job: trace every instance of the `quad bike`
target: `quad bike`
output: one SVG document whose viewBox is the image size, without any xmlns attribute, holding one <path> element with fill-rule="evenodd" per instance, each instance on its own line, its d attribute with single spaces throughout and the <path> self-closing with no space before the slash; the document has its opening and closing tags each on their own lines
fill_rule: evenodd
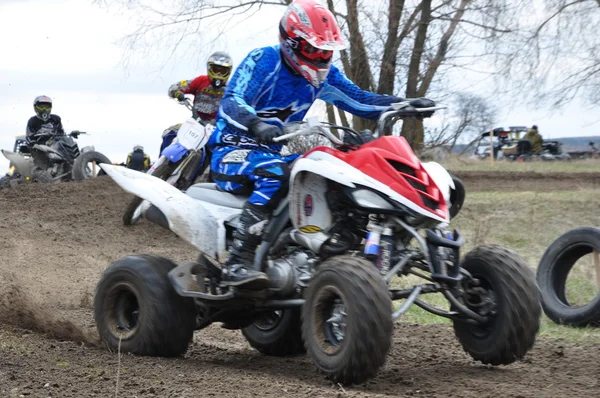
<svg viewBox="0 0 600 398">
<path fill-rule="evenodd" d="M 288 194 L 267 223 L 253 263 L 269 276 L 271 286 L 259 291 L 223 286 L 219 261 L 232 244 L 232 236 L 247 198 L 218 190 L 214 184 L 202 183 L 191 186 L 186 193 L 151 175 L 106 164 L 100 165 L 120 187 L 149 201 L 163 217 L 166 227 L 200 251 L 198 260 L 178 265 L 159 255 L 132 255 L 119 259 L 107 268 L 96 288 L 94 311 L 99 335 L 109 348 L 149 356 L 179 356 L 186 352 L 194 331 L 219 321 L 227 329 L 240 329 L 251 346 L 263 354 L 279 356 L 308 353 L 316 366 L 333 381 L 344 384 L 361 383 L 377 375 L 391 348 L 394 322 L 414 304 L 434 314 L 452 319 L 456 335 L 463 347 L 475 360 L 494 365 L 510 364 L 523 357 L 533 345 L 539 327 L 541 306 L 534 275 L 523 258 L 511 250 L 494 245 L 476 247 L 460 261 L 459 254 L 464 239 L 458 231 L 448 232 L 450 199 L 454 183 L 448 172 L 438 163 L 421 163 L 403 137 L 381 135 L 394 120 L 431 114 L 440 107 L 418 108 L 419 102 L 408 101 L 396 104 L 381 116 L 374 141 L 359 146 L 346 144 L 329 130 L 334 127 L 353 135 L 359 134 L 349 128 L 311 122 L 292 125 L 278 141 L 301 135 L 320 134 L 328 138 L 336 147 L 318 146 L 296 159 L 291 168 Z M 450 303 L 449 310 L 437 308 L 419 299 L 422 294 L 441 293 Z M 392 278 L 413 274 L 425 280 L 409 289 L 395 289 Z M 392 300 L 407 300 L 395 310 Z"/>
<path fill-rule="evenodd" d="M 85 146 L 80 151 L 75 139 L 85 132 L 73 131 L 67 135 L 48 135 L 52 137 L 44 144 L 35 144 L 31 149 L 30 158 L 15 152 L 2 150 L 3 155 L 14 165 L 16 172 L 27 180 L 48 183 L 73 180 L 84 180 L 95 176 L 100 169 L 97 165 L 101 163 L 110 163 L 109 159 L 104 155 L 94 150 L 94 146 Z M 92 167 L 87 165 L 92 162 Z"/>
<path fill-rule="evenodd" d="M 187 99 L 184 105 L 193 112 L 193 116 L 184 122 L 179 129 L 175 138 L 161 153 L 161 155 L 146 173 L 164 180 L 181 190 L 185 190 L 206 170 L 210 163 L 210 155 L 208 150 L 205 146 L 209 139 L 213 129 L 213 125 L 199 118 L 197 112 Z M 142 213 L 149 207 L 150 203 L 137 196 L 130 201 L 123 215 L 123 225 L 134 225 L 139 221 Z"/>
<path fill-rule="evenodd" d="M 576 327 L 600 326 L 600 229 L 593 227 L 578 227 L 570 230 L 558 237 L 547 249 L 543 255 L 537 268 L 537 279 L 541 292 L 543 309 L 546 314 L 554 323 Z M 595 273 L 595 296 L 588 303 L 580 305 L 570 302 L 567 293 L 567 279 L 574 270 L 574 266 L 580 259 L 589 254 L 593 254 Z"/>
</svg>

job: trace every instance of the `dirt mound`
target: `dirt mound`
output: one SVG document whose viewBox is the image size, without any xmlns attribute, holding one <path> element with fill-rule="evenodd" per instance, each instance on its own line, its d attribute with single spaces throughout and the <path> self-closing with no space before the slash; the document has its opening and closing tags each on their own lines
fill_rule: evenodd
<svg viewBox="0 0 600 398">
<path fill-rule="evenodd" d="M 462 180 L 465 184 L 467 192 L 482 191 L 538 191 L 542 192 L 550 190 L 557 191 L 568 191 L 584 189 L 600 189 L 600 173 L 589 173 L 585 172 L 573 173 L 568 173 L 564 172 L 554 173 L 522 172 L 490 171 L 457 171 L 452 173 Z"/>
<path fill-rule="evenodd" d="M 79 326 L 68 320 L 59 318 L 53 313 L 52 308 L 47 308 L 39 303 L 32 302 L 30 296 L 24 291 L 22 283 L 20 283 L 14 274 L 0 273 L 0 323 L 26 329 L 46 335 L 54 339 L 65 341 L 72 341 L 78 343 L 83 343 L 93 346 L 99 347 L 101 343 L 97 334 L 84 330 Z"/>
</svg>

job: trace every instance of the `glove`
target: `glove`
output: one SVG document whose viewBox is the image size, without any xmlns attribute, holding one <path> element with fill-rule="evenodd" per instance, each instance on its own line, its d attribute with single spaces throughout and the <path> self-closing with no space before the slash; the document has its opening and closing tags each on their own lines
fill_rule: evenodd
<svg viewBox="0 0 600 398">
<path fill-rule="evenodd" d="M 249 126 L 249 130 L 254 136 L 258 142 L 273 143 L 273 139 L 284 134 L 279 127 L 269 124 L 258 119 L 257 121 L 252 122 Z M 276 144 L 286 145 L 288 141 L 280 141 Z"/>
<path fill-rule="evenodd" d="M 375 138 L 370 130 L 364 130 L 360 132 L 359 131 L 358 135 L 350 133 L 344 134 L 344 138 L 343 140 L 345 144 L 355 145 L 359 146 L 366 143 L 373 141 Z"/>
<path fill-rule="evenodd" d="M 421 108 L 425 108 L 434 107 L 436 105 L 434 101 L 426 98 L 417 98 L 415 99 L 410 99 L 409 101 L 410 105 L 417 109 Z M 422 112 L 419 114 L 423 117 L 431 117 L 434 113 L 434 111 L 429 111 L 427 112 Z"/>
<path fill-rule="evenodd" d="M 173 97 L 179 101 L 182 102 L 185 100 L 185 94 L 183 92 L 179 91 L 177 91 L 174 95 Z"/>
</svg>

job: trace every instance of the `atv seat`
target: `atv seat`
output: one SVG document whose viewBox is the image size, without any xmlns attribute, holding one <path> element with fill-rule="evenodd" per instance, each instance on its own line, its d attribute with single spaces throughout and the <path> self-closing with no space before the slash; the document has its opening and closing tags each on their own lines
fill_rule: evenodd
<svg viewBox="0 0 600 398">
<path fill-rule="evenodd" d="M 189 196 L 195 199 L 202 200 L 214 204 L 238 209 L 242 209 L 248 198 L 248 196 L 236 195 L 220 190 L 215 183 L 198 183 L 189 187 L 185 192 Z"/>
</svg>

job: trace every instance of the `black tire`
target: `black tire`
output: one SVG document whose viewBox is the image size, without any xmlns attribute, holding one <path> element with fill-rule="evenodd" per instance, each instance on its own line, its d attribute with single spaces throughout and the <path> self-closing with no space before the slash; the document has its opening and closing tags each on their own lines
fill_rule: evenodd
<svg viewBox="0 0 600 398">
<path fill-rule="evenodd" d="M 305 293 L 305 303 L 302 309 L 302 336 L 308 352 L 316 366 L 334 382 L 345 384 L 359 384 L 375 376 L 385 362 L 391 346 L 393 330 L 392 309 L 392 302 L 389 296 L 388 287 L 372 264 L 363 258 L 347 256 L 334 256 L 323 263 L 313 277 Z M 343 338 L 340 342 L 333 325 L 326 321 L 333 317 L 333 300 L 335 296 L 340 297 L 344 307 L 338 314 L 345 312 L 345 328 Z"/>
<path fill-rule="evenodd" d="M 592 227 L 583 227 L 570 230 L 557 238 L 547 249 L 541 259 L 537 269 L 537 280 L 541 290 L 543 311 L 554 323 L 576 327 L 595 326 L 600 326 L 600 294 L 596 295 L 590 302 L 582 306 L 571 306 L 566 297 L 566 282 L 569 274 L 576 262 L 582 257 L 595 251 L 600 251 L 600 229 Z"/>
<path fill-rule="evenodd" d="M 46 170 L 37 169 L 33 170 L 31 179 L 33 182 L 46 183 L 51 183 L 55 182 L 55 180 L 50 170 Z"/>
<path fill-rule="evenodd" d="M 450 218 L 453 219 L 455 218 L 462 208 L 466 197 L 466 192 L 464 184 L 460 179 L 455 176 L 451 174 L 452 179 L 455 185 L 455 189 L 451 190 L 450 201 L 452 205 L 450 209 L 449 208 L 450 214 Z"/>
<path fill-rule="evenodd" d="M 286 309 L 278 311 L 267 311 L 258 318 L 253 324 L 242 329 L 242 333 L 252 347 L 261 353 L 266 355 L 277 356 L 288 356 L 302 354 L 306 352 L 302 338 L 301 325 L 301 311 L 298 309 Z"/>
<path fill-rule="evenodd" d="M 111 164 L 110 160 L 104 155 L 96 151 L 88 151 L 80 154 L 75 160 L 73 164 L 72 171 L 72 175 L 74 180 L 82 181 L 88 179 L 86 168 L 88 163 L 94 161 L 98 164 L 106 163 Z"/>
<path fill-rule="evenodd" d="M 133 224 L 133 217 L 136 210 L 144 200 L 140 197 L 134 196 L 134 197 L 126 208 L 122 218 L 124 225 L 129 226 Z M 163 180 L 166 180 L 172 172 L 172 167 L 171 162 L 165 161 L 150 174 L 154 176 Z"/>
<path fill-rule="evenodd" d="M 194 333 L 196 312 L 193 300 L 177 295 L 169 280 L 168 272 L 176 266 L 171 260 L 155 255 L 136 255 L 122 258 L 113 263 L 104 273 L 97 286 L 94 302 L 94 315 L 100 337 L 110 349 L 116 351 L 121 337 L 120 351 L 146 356 L 174 357 L 185 353 Z"/>
<path fill-rule="evenodd" d="M 465 256 L 461 266 L 480 282 L 479 287 L 483 287 L 488 292 L 493 292 L 496 304 L 492 314 L 487 314 L 492 318 L 487 324 L 479 325 L 457 320 L 453 321 L 455 333 L 464 350 L 474 359 L 486 364 L 496 365 L 507 365 L 523 358 L 528 351 L 533 347 L 540 324 L 541 310 L 541 299 L 533 271 L 519 254 L 512 250 L 496 245 L 476 247 Z M 467 305 L 473 311 L 481 313 L 485 306 L 475 307 L 468 303 L 481 304 L 481 296 L 466 294 Z"/>
</svg>

